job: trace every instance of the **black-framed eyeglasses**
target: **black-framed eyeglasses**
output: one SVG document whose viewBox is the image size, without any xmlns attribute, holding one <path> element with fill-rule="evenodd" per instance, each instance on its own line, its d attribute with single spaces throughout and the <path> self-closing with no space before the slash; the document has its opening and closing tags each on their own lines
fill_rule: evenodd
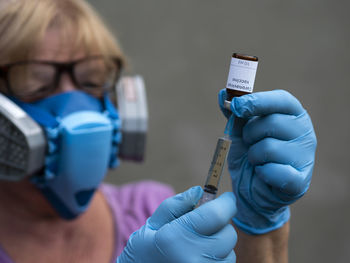
<svg viewBox="0 0 350 263">
<path fill-rule="evenodd" d="M 105 91 L 109 91 L 113 88 L 120 74 L 122 67 L 122 61 L 118 58 L 114 57 L 96 56 L 85 57 L 85 58 L 65 63 L 50 61 L 32 60 L 15 62 L 10 64 L 0 65 L 0 80 L 3 79 L 8 93 L 20 100 L 25 101 L 33 101 L 41 99 L 53 94 L 59 86 L 59 82 L 63 73 L 67 73 L 70 77 L 74 85 L 79 89 L 97 97 L 101 97 Z"/>
</svg>

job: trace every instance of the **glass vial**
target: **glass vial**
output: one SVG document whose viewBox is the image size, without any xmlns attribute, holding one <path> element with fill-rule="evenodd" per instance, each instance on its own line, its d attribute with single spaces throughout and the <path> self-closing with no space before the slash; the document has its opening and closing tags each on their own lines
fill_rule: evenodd
<svg viewBox="0 0 350 263">
<path fill-rule="evenodd" d="M 226 87 L 227 95 L 227 101 L 231 101 L 233 97 L 236 97 L 251 93 L 253 92 L 254 83 L 258 64 L 258 58 L 255 56 L 246 55 L 235 53 L 233 53 L 231 60 L 230 68 Z"/>
</svg>

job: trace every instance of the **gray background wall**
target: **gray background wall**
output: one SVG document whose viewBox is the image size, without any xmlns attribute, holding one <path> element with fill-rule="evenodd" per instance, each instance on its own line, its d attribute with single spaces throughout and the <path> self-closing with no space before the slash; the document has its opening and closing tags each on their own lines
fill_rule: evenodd
<svg viewBox="0 0 350 263">
<path fill-rule="evenodd" d="M 219 1 L 209 0 L 150 0 L 146 1 L 126 0 L 122 1 L 88 0 L 98 10 L 119 38 L 123 48 L 130 60 L 133 72 L 143 75 L 147 85 L 150 119 L 150 126 L 146 162 L 141 165 L 123 163 L 121 167 L 109 175 L 107 180 L 117 184 L 148 178 L 171 184 L 179 192 L 193 185 L 203 185 L 217 138 L 223 132 L 225 121 L 217 105 L 217 93 L 226 83 L 231 53 L 235 51 L 258 55 L 260 62 L 254 91 L 286 89 L 299 98 L 312 117 L 318 139 L 317 159 L 311 189 L 305 197 L 292 207 L 290 257 L 290 262 L 349 262 L 350 254 L 350 215 L 349 204 L 350 198 L 348 169 L 349 161 L 349 108 L 348 101 L 350 93 L 349 52 L 350 1 L 296 0 L 292 1 L 272 0 Z M 230 190 L 229 175 L 225 172 L 221 191 Z"/>
</svg>

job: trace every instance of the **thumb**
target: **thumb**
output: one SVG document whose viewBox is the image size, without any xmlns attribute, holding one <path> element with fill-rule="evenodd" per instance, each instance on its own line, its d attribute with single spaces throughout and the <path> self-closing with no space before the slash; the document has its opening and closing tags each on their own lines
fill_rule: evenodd
<svg viewBox="0 0 350 263">
<path fill-rule="evenodd" d="M 148 221 L 149 225 L 152 229 L 157 230 L 165 224 L 170 222 L 180 217 L 193 209 L 203 194 L 203 189 L 199 186 L 195 186 L 182 193 L 178 194 L 163 201 L 157 209 L 153 214 Z"/>
<path fill-rule="evenodd" d="M 208 236 L 216 233 L 228 224 L 231 219 L 233 218 L 237 211 L 236 204 L 236 198 L 232 192 L 226 192 L 214 200 L 206 203 L 176 220 L 175 222 L 179 222 L 180 224 L 185 225 L 193 230 L 197 233 Z"/>
<path fill-rule="evenodd" d="M 222 89 L 218 94 L 218 101 L 220 109 L 227 119 L 228 118 L 232 115 L 232 112 L 224 107 L 224 103 L 227 97 L 226 89 Z"/>
</svg>

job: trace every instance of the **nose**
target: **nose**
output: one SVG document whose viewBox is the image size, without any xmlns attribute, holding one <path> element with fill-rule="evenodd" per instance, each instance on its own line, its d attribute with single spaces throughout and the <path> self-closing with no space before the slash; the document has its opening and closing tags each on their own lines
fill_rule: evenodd
<svg viewBox="0 0 350 263">
<path fill-rule="evenodd" d="M 58 86 L 55 93 L 57 94 L 66 92 L 73 91 L 77 89 L 76 85 L 74 84 L 70 76 L 67 72 L 63 72 L 65 73 L 62 73 L 58 82 Z"/>
</svg>

